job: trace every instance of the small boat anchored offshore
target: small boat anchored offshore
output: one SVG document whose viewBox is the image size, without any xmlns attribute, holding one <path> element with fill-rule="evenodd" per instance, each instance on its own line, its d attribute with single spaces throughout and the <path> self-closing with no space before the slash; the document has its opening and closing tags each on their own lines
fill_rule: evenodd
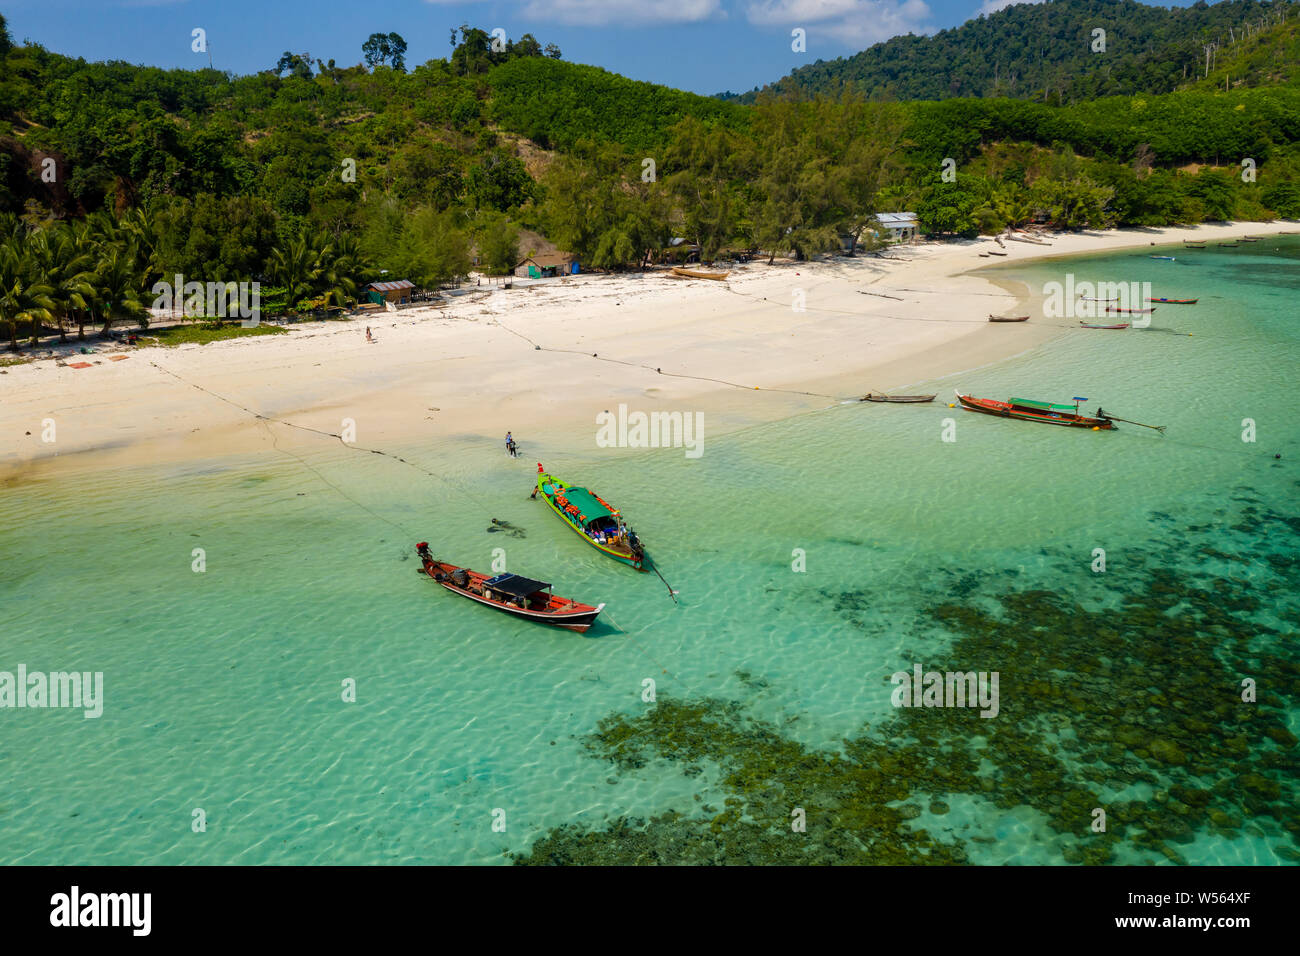
<svg viewBox="0 0 1300 956">
<path fill-rule="evenodd" d="M 1076 397 L 1074 406 L 1055 404 L 1017 398 L 1001 401 L 966 396 L 957 391 L 956 396 L 961 405 L 970 410 L 992 415 L 1066 426 L 1091 428 L 1095 430 L 1114 430 L 1114 425 L 1109 417 L 1088 417 L 1079 413 L 1079 404 L 1088 399 Z"/>
<path fill-rule="evenodd" d="M 1143 309 L 1133 309 L 1117 307 L 1107 307 L 1105 312 L 1150 315 L 1155 311 L 1155 307 Z"/>
<path fill-rule="evenodd" d="M 990 314 L 987 320 L 992 323 L 1010 323 L 1025 322 L 1031 317 L 1027 315 L 1024 316 L 1010 317 L 997 316 Z"/>
<path fill-rule="evenodd" d="M 434 559 L 430 554 L 427 542 L 421 542 L 415 547 L 423 565 L 423 572 L 449 591 L 522 619 L 543 623 L 583 633 L 593 624 L 606 604 L 592 606 L 554 595 L 550 591 L 552 584 L 513 574 L 500 574 L 492 577 Z"/>
<path fill-rule="evenodd" d="M 1152 255 L 1148 258 L 1159 260 L 1176 261 L 1175 257 L 1171 256 L 1156 255 Z"/>
<path fill-rule="evenodd" d="M 1194 305 L 1198 302 L 1197 298 L 1186 299 L 1170 298 L 1161 297 L 1159 298 L 1148 298 L 1147 301 L 1153 303 L 1185 305 Z"/>
<path fill-rule="evenodd" d="M 1102 324 L 1087 323 L 1081 321 L 1079 326 L 1089 329 L 1117 330 L 1130 328 L 1130 323 Z"/>
<path fill-rule="evenodd" d="M 555 513 L 590 545 L 599 551 L 639 571 L 649 570 L 650 560 L 634 531 L 628 528 L 619 512 L 589 489 L 570 485 L 546 472 L 539 461 L 536 487 L 531 496 L 535 499 L 539 493 Z"/>
</svg>

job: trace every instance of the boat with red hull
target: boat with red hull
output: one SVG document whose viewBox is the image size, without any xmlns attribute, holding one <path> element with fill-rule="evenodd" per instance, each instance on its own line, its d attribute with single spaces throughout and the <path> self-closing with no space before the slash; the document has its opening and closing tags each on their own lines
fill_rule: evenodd
<svg viewBox="0 0 1300 956">
<path fill-rule="evenodd" d="M 957 391 L 956 396 L 963 407 L 969 410 L 1002 417 L 1066 426 L 1092 428 L 1102 430 L 1114 430 L 1114 423 L 1108 418 L 1092 418 L 1078 413 L 1078 406 L 1061 405 L 1016 398 L 1005 401 L 978 398 L 964 395 Z"/>
<path fill-rule="evenodd" d="M 1152 303 L 1186 305 L 1192 305 L 1197 304 L 1198 298 L 1185 299 L 1173 298 L 1162 298 L 1148 298 L 1147 301 Z"/>
<path fill-rule="evenodd" d="M 512 574 L 501 574 L 492 577 L 434 559 L 429 552 L 427 541 L 417 544 L 417 553 L 423 562 L 423 572 L 449 591 L 522 619 L 548 624 L 582 633 L 590 628 L 605 605 L 592 606 L 550 594 L 551 584 Z"/>
</svg>

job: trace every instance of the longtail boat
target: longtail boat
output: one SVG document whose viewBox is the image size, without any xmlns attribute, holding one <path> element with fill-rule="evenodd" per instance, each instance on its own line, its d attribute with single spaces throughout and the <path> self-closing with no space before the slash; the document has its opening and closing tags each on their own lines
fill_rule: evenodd
<svg viewBox="0 0 1300 956">
<path fill-rule="evenodd" d="M 989 255 L 998 256 L 1005 256 L 1008 254 L 1004 251 L 989 250 L 988 253 Z"/>
<path fill-rule="evenodd" d="M 1104 329 L 1113 330 L 1126 329 L 1130 327 L 1130 323 L 1106 324 L 1094 324 L 1080 321 L 1080 326 L 1089 329 Z"/>
<path fill-rule="evenodd" d="M 992 323 L 1002 323 L 1025 322 L 1031 317 L 1027 315 L 1015 317 L 1009 317 L 997 316 L 990 314 L 987 320 Z"/>
<path fill-rule="evenodd" d="M 1159 260 L 1176 261 L 1175 257 L 1171 256 L 1155 255 L 1150 255 L 1149 258 Z"/>
<path fill-rule="evenodd" d="M 1118 302 L 1119 298 L 1102 298 L 1096 297 L 1080 296 L 1080 301 L 1097 302 L 1104 302 L 1108 303 L 1113 302 Z"/>
<path fill-rule="evenodd" d="M 955 395 L 964 408 L 992 415 L 1066 426 L 1083 427 L 1109 431 L 1115 427 L 1109 418 L 1092 418 L 1078 414 L 1078 406 L 1061 405 L 1017 398 L 1013 398 L 1005 402 L 962 395 L 958 390 Z"/>
<path fill-rule="evenodd" d="M 1243 237 L 1236 241 L 1241 242 L 1256 242 L 1261 240 L 1256 237 Z"/>
<path fill-rule="evenodd" d="M 928 395 L 900 395 L 894 396 L 869 393 L 858 400 L 860 401 L 896 403 L 925 403 L 933 401 L 936 395 L 932 394 Z"/>
<path fill-rule="evenodd" d="M 648 571 L 649 559 L 635 532 L 626 526 L 619 512 L 589 489 L 570 485 L 546 472 L 539 461 L 536 487 L 533 498 L 540 494 L 555 513 L 590 545 L 605 554 L 637 570 Z"/>
<path fill-rule="evenodd" d="M 1184 247 L 1189 249 L 1200 248 L 1205 248 L 1206 240 L 1192 241 L 1184 240 Z"/>
<path fill-rule="evenodd" d="M 692 270 L 680 267 L 672 267 L 671 272 L 675 275 L 686 278 L 699 279 L 724 280 L 729 276 L 729 271 L 725 271 L 720 273 Z"/>
<path fill-rule="evenodd" d="M 1238 242 L 1226 243 L 1221 242 L 1216 244 L 1218 247 L 1235 248 L 1238 246 Z"/>
<path fill-rule="evenodd" d="M 1138 314 L 1147 315 L 1151 314 L 1155 311 L 1155 307 L 1144 309 L 1134 309 L 1115 307 L 1107 307 L 1105 311 L 1115 313 Z"/>
<path fill-rule="evenodd" d="M 1159 297 L 1161 298 L 1148 298 L 1147 302 L 1166 304 L 1191 305 L 1197 304 L 1198 298 L 1185 299 L 1169 298 Z"/>
<path fill-rule="evenodd" d="M 427 542 L 420 542 L 416 547 L 423 564 L 423 572 L 449 591 L 522 619 L 543 623 L 583 633 L 594 623 L 605 604 L 592 606 L 554 595 L 550 592 L 551 584 L 514 574 L 500 574 L 492 577 L 434 559 L 430 554 Z"/>
</svg>

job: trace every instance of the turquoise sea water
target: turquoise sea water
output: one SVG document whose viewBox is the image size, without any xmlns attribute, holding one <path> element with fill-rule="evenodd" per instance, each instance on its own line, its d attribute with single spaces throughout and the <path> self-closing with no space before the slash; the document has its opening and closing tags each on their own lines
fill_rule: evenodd
<svg viewBox="0 0 1300 956">
<path fill-rule="evenodd" d="M 1199 306 L 1158 308 L 1150 331 L 1073 331 L 1011 360 L 912 388 L 940 393 L 932 406 L 839 405 L 708 441 L 698 461 L 677 450 L 597 449 L 528 436 L 528 460 L 506 460 L 495 437 L 389 449 L 440 473 L 442 479 L 325 441 L 298 461 L 278 454 L 12 484 L 0 498 L 1 669 L 103 671 L 106 701 L 99 720 L 72 710 L 0 710 L 0 861 L 8 863 L 500 863 L 543 840 L 552 860 L 697 860 L 706 833 L 718 863 L 789 858 L 789 807 L 808 806 L 808 860 L 834 859 L 827 831 L 853 831 L 866 860 L 925 859 L 938 844 L 973 862 L 1290 863 L 1297 857 L 1297 539 L 1300 535 L 1300 426 L 1290 402 L 1300 350 L 1300 241 L 1278 238 L 1231 250 L 1178 251 L 1175 263 L 1132 252 L 998 270 L 1037 289 L 1071 270 L 1079 281 L 1153 281 L 1155 295 L 1200 297 Z M 609 607 L 587 636 L 516 622 L 446 594 L 416 572 L 415 541 L 429 539 L 439 557 L 486 571 L 500 547 L 511 570 L 556 581 L 556 592 Z M 567 481 L 587 485 L 627 513 L 681 601 L 675 606 L 659 579 L 623 568 L 584 545 L 528 494 L 535 458 Z M 991 720 L 891 707 L 890 673 L 922 667 L 1000 672 L 1001 713 Z M 954 386 L 977 395 L 1067 401 L 1080 394 L 1118 416 L 1168 426 L 1167 438 L 1134 425 L 1107 434 L 998 420 L 947 407 Z M 673 810 L 649 847 L 626 834 Z M 615 739 L 634 742 L 643 760 L 612 759 Z M 525 537 L 486 532 L 493 516 L 525 529 Z M 1258 702 L 1241 704 L 1240 679 L 1256 681 Z M 1099 806 L 1110 819 L 1104 837 L 1091 829 Z M 193 548 L 205 550 L 206 571 L 192 571 Z M 346 679 L 356 680 L 356 703 L 341 700 Z"/>
</svg>

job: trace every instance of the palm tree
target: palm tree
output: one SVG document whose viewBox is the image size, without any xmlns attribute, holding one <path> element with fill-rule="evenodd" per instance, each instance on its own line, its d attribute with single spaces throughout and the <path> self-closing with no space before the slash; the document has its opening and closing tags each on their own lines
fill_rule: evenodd
<svg viewBox="0 0 1300 956">
<path fill-rule="evenodd" d="M 291 308 L 304 299 L 310 298 L 316 291 L 324 269 L 321 264 L 321 253 L 310 240 L 306 229 L 302 229 L 283 246 L 273 249 L 268 261 L 271 282 L 286 289 L 286 308 Z"/>
<path fill-rule="evenodd" d="M 55 316 L 58 322 L 61 341 L 67 342 L 66 318 L 84 313 L 95 295 L 93 264 L 93 256 L 78 243 L 76 235 L 70 226 L 61 223 L 42 231 L 34 237 L 34 254 L 45 283 L 50 286 Z M 36 343 L 37 328 L 33 326 L 32 345 Z"/>
<path fill-rule="evenodd" d="M 103 248 L 94 270 L 96 291 L 95 298 L 103 325 L 100 335 L 107 335 L 115 320 L 136 319 L 142 328 L 147 328 L 150 314 L 141 299 L 140 274 L 136 264 L 135 252 L 127 243 L 115 243 Z"/>
<path fill-rule="evenodd" d="M 41 321 L 50 319 L 55 304 L 51 296 L 51 288 L 34 277 L 36 272 L 32 253 L 26 241 L 9 238 L 0 247 L 0 318 L 8 327 L 11 351 L 20 351 L 17 335 L 18 324 L 22 321 L 31 322 L 35 331 Z"/>
</svg>

